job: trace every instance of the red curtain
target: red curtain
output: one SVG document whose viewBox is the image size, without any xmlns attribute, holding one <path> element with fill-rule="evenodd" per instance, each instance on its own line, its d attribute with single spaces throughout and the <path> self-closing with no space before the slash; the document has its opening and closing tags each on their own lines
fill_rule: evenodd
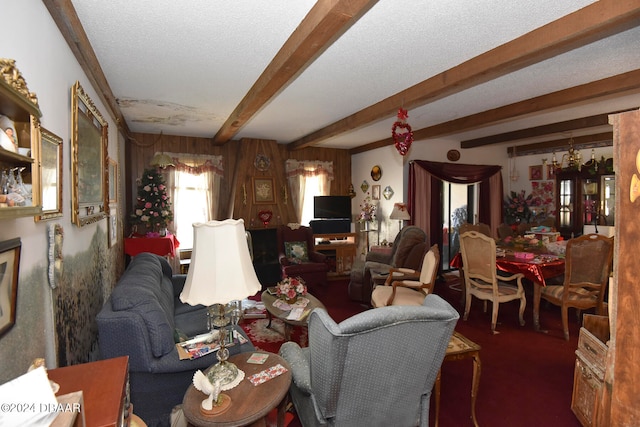
<svg viewBox="0 0 640 427">
<path fill-rule="evenodd" d="M 470 184 L 479 183 L 479 222 L 489 224 L 494 234 L 502 220 L 502 210 L 503 190 L 501 170 L 502 166 L 492 166 L 444 163 L 421 160 L 412 160 L 409 167 L 408 199 L 408 206 L 412 224 L 420 227 L 427 232 L 431 244 L 438 243 L 442 248 L 442 228 L 443 224 L 442 211 L 442 186 L 444 181 L 461 184 Z"/>
</svg>

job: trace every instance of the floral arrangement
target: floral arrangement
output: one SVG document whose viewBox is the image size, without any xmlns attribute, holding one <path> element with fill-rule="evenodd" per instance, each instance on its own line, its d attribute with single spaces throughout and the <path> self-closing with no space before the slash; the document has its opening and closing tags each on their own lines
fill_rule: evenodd
<svg viewBox="0 0 640 427">
<path fill-rule="evenodd" d="M 368 192 L 367 195 L 363 202 L 360 206 L 361 211 L 357 218 L 359 222 L 375 221 L 376 218 L 377 204 L 372 203 L 371 195 Z"/>
<path fill-rule="evenodd" d="M 510 196 L 505 200 L 504 205 L 505 221 L 509 224 L 520 222 L 528 222 L 532 214 L 530 207 L 540 203 L 539 198 L 534 199 L 532 194 L 526 195 L 525 191 L 523 190 L 518 193 L 511 191 Z"/>
<path fill-rule="evenodd" d="M 307 294 L 307 288 L 304 280 L 299 277 L 295 278 L 290 277 L 286 277 L 281 281 L 277 283 L 276 288 L 276 294 L 288 300 L 292 300 L 300 296 L 303 296 Z"/>
<path fill-rule="evenodd" d="M 148 169 L 143 172 L 140 185 L 139 185 L 135 209 L 131 216 L 131 220 L 133 224 L 142 224 L 146 226 L 149 231 L 159 231 L 165 228 L 173 219 L 173 214 L 172 207 L 163 178 L 157 169 Z"/>
</svg>

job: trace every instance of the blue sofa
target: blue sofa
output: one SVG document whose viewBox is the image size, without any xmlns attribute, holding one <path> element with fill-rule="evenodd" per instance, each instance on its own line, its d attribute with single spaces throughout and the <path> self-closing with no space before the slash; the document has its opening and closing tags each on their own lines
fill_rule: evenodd
<svg viewBox="0 0 640 427">
<path fill-rule="evenodd" d="M 196 370 L 203 370 L 218 362 L 215 353 L 193 360 L 180 360 L 175 345 L 176 330 L 191 337 L 207 331 L 206 318 L 206 307 L 183 304 L 179 298 L 187 275 L 174 275 L 168 262 L 162 257 L 149 253 L 142 253 L 133 258 L 97 317 L 100 351 L 103 359 L 129 355 L 129 373 L 130 395 L 134 413 L 143 419 L 148 426 L 169 425 L 170 414 L 174 406 L 180 404 Z M 255 350 L 249 340 L 246 344 L 229 347 L 230 354 Z M 238 332 L 244 333 L 241 328 L 237 328 Z"/>
</svg>

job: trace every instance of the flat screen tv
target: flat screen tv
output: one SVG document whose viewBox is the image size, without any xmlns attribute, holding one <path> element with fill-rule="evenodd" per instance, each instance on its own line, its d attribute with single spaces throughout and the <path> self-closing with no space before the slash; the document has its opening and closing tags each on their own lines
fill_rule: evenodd
<svg viewBox="0 0 640 427">
<path fill-rule="evenodd" d="M 347 219 L 351 219 L 351 200 L 350 196 L 314 196 L 314 217 L 317 219 L 335 219 L 333 218 Z"/>
</svg>

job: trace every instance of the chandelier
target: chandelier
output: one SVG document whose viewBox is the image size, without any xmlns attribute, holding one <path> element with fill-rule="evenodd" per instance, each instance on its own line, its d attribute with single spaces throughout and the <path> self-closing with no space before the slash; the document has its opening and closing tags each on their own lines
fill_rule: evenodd
<svg viewBox="0 0 640 427">
<path fill-rule="evenodd" d="M 576 150 L 573 146 L 573 138 L 569 138 L 569 148 L 567 153 L 563 154 L 559 162 L 557 160 L 555 151 L 553 152 L 552 163 L 554 169 L 572 168 L 577 167 L 577 170 L 580 171 L 582 164 L 582 157 L 580 151 Z M 564 165 L 566 160 L 566 166 Z"/>
</svg>

